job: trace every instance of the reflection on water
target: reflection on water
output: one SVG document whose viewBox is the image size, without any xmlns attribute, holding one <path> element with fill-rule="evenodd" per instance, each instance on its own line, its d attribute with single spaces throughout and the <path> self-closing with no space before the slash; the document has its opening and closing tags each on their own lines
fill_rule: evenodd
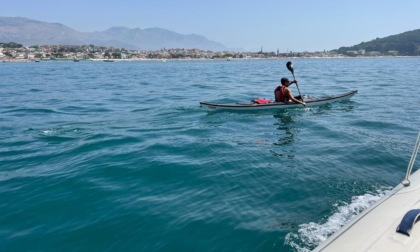
<svg viewBox="0 0 420 252">
<path fill-rule="evenodd" d="M 294 160 L 296 156 L 295 151 L 295 147 L 294 143 L 295 141 L 296 135 L 300 130 L 295 121 L 295 117 L 300 115 L 295 114 L 296 111 L 292 110 L 287 110 L 285 111 L 280 111 L 276 112 L 273 116 L 275 120 L 274 124 L 276 128 L 275 131 L 276 139 L 272 144 L 277 147 L 270 151 L 272 156 L 281 158 L 284 169 L 291 171 L 295 170 L 296 163 L 291 160 Z M 287 160 L 292 162 L 283 162 Z"/>
<path fill-rule="evenodd" d="M 294 126 L 294 118 L 293 120 L 294 115 L 292 115 L 290 111 L 286 111 L 282 112 L 279 112 L 273 115 L 277 122 L 273 125 L 277 126 L 277 130 L 280 132 L 275 133 L 278 135 L 279 139 L 275 142 L 272 144 L 282 146 L 288 145 L 292 145 L 294 143 L 294 139 L 295 135 L 299 130 L 298 128 Z"/>
<path fill-rule="evenodd" d="M 273 114 L 275 121 L 273 125 L 275 125 L 275 139 L 272 145 L 280 147 L 270 151 L 273 156 L 288 160 L 292 160 L 295 159 L 296 140 L 300 138 L 298 136 L 302 129 L 302 127 L 309 127 L 307 123 L 311 123 L 308 121 L 316 122 L 318 121 L 318 117 L 325 118 L 334 114 L 340 117 L 353 111 L 357 103 L 350 101 L 341 101 L 343 102 L 327 104 L 321 106 L 311 107 L 303 109 L 298 109 L 278 111 Z M 289 164 L 294 166 L 294 163 Z"/>
<path fill-rule="evenodd" d="M 349 100 L 344 100 L 346 101 L 342 101 L 335 103 L 329 103 L 321 105 L 322 106 L 311 107 L 310 110 L 312 112 L 311 115 L 325 115 L 329 113 L 331 113 L 331 111 L 346 113 L 347 112 L 353 111 L 355 106 L 356 102 Z"/>
<path fill-rule="evenodd" d="M 298 136 L 305 132 L 304 131 L 305 124 L 303 122 L 307 113 L 306 109 L 298 108 L 300 109 L 294 109 L 278 111 L 272 115 L 274 119 L 274 127 L 272 130 L 275 136 L 272 143 L 272 148 L 270 148 L 270 152 L 271 156 L 278 160 L 277 165 L 283 176 L 288 176 L 293 177 L 298 176 L 302 169 L 302 154 L 299 150 L 299 143 L 301 136 Z"/>
</svg>

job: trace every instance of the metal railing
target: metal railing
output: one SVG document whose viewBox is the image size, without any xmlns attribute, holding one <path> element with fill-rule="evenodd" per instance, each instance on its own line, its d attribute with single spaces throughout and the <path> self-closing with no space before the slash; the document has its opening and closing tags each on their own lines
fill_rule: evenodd
<svg viewBox="0 0 420 252">
<path fill-rule="evenodd" d="M 410 183 L 409 178 L 411 174 L 414 163 L 416 159 L 417 154 L 420 146 L 420 132 L 419 132 L 411 157 L 409 164 L 408 164 L 406 176 L 401 182 L 405 187 L 410 186 Z"/>
</svg>

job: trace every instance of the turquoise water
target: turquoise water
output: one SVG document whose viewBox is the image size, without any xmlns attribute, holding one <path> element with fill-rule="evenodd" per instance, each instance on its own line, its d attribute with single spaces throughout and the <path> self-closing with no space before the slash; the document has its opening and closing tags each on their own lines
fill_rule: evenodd
<svg viewBox="0 0 420 252">
<path fill-rule="evenodd" d="M 285 66 L 286 60 L 142 62 L 77 62 L 3 63 L 0 68 L 0 246 L 2 251 L 309 251 L 350 218 L 374 202 L 403 178 L 420 125 L 419 58 L 377 58 L 373 59 L 292 59 L 301 93 L 317 96 L 340 93 L 358 89 L 359 93 L 349 101 L 310 108 L 279 111 L 244 112 L 208 112 L 199 106 L 199 101 L 247 101 L 259 97 L 272 98 L 273 90 L 282 76 L 293 78 Z"/>
</svg>

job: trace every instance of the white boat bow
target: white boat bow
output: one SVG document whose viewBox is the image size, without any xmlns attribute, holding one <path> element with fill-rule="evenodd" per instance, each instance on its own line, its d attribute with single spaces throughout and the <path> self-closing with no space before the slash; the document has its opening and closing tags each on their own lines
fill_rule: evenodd
<svg viewBox="0 0 420 252">
<path fill-rule="evenodd" d="M 312 251 L 319 252 L 360 252 L 364 251 L 375 252 L 420 252 L 420 223 L 415 224 L 420 220 L 420 169 L 411 175 L 411 171 L 420 145 L 420 133 L 419 133 L 407 171 L 406 178 L 387 195 L 352 220 L 331 236 Z"/>
</svg>

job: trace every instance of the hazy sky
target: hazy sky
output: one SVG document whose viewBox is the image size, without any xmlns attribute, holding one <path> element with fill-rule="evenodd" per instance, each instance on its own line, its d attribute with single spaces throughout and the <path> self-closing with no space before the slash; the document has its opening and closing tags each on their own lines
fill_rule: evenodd
<svg viewBox="0 0 420 252">
<path fill-rule="evenodd" d="M 150 0 L 75 0 L 69 1 L 47 0 L 25 0 L 11 1 L 1 0 L 0 7 L 0 17 L 24 17 L 46 22 L 60 23 L 76 30 L 85 32 L 102 31 L 115 26 L 120 26 L 143 29 L 157 27 L 167 29 L 182 34 L 196 34 L 205 36 L 210 40 L 222 43 L 229 48 L 258 49 L 262 46 L 265 51 L 273 51 L 278 49 L 282 52 L 291 51 L 312 51 L 336 49 L 341 46 L 349 46 L 368 41 L 420 28 L 420 0 L 285 0 Z"/>
</svg>

